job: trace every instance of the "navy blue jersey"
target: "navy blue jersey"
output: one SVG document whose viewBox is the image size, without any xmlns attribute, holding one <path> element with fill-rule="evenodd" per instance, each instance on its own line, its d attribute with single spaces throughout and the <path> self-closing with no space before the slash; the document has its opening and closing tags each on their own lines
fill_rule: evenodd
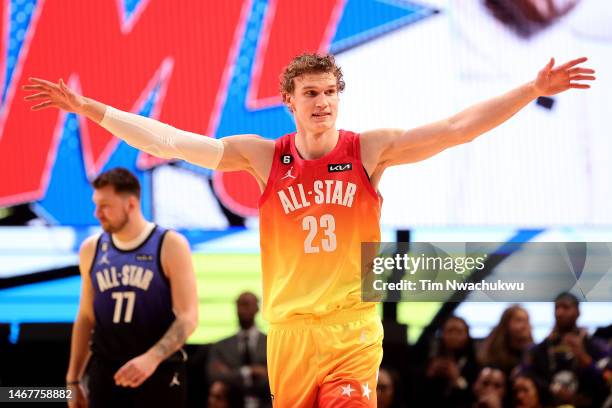
<svg viewBox="0 0 612 408">
<path fill-rule="evenodd" d="M 160 261 L 161 247 L 166 231 L 156 225 L 145 241 L 135 249 L 127 251 L 119 249 L 113 244 L 110 234 L 104 232 L 98 240 L 96 251 L 90 273 L 94 294 L 94 304 L 95 324 L 92 342 L 92 351 L 100 357 L 112 362 L 122 363 L 146 351 L 161 338 L 175 319 L 172 309 L 172 300 L 169 282 L 164 273 Z"/>
</svg>

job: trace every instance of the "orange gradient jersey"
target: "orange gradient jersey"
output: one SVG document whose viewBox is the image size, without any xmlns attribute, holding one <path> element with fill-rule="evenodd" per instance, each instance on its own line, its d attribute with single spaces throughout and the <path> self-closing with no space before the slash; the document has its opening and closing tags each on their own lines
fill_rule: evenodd
<svg viewBox="0 0 612 408">
<path fill-rule="evenodd" d="M 340 130 L 338 142 L 332 151 L 317 160 L 302 160 L 295 147 L 295 134 L 285 135 L 276 141 L 274 157 L 268 181 L 259 203 L 261 252 L 263 277 L 263 316 L 271 323 L 286 322 L 298 317 L 322 317 L 337 310 L 374 310 L 375 304 L 361 302 L 361 242 L 379 242 L 381 233 L 379 227 L 381 199 L 370 183 L 361 161 L 359 135 L 352 132 Z"/>
</svg>

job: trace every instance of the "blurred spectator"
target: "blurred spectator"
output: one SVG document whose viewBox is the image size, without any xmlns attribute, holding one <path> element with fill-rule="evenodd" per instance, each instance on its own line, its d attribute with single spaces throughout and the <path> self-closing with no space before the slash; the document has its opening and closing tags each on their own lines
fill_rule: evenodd
<svg viewBox="0 0 612 408">
<path fill-rule="evenodd" d="M 213 345 L 210 351 L 208 366 L 208 377 L 210 381 L 221 380 L 235 388 L 242 390 L 245 396 L 244 403 L 247 408 L 264 407 L 270 405 L 270 394 L 267 373 L 266 344 L 266 336 L 255 327 L 255 317 L 259 310 L 258 299 L 252 292 L 244 292 L 237 298 L 237 311 L 240 328 L 238 333 Z"/>
<path fill-rule="evenodd" d="M 404 406 L 399 386 L 400 382 L 399 376 L 397 372 L 391 368 L 381 367 L 379 373 L 377 387 L 377 408 L 403 408 Z"/>
<path fill-rule="evenodd" d="M 586 330 L 577 327 L 577 320 L 580 314 L 578 300 L 574 295 L 567 293 L 562 293 L 555 299 L 555 327 L 549 336 L 541 343 L 534 347 L 527 353 L 524 363 L 524 369 L 549 388 L 556 404 L 571 404 L 577 407 L 601 407 L 609 392 L 604 379 L 604 371 L 600 363 L 608 361 L 609 351 L 605 343 L 589 336 Z"/>
<path fill-rule="evenodd" d="M 471 388 L 478 374 L 479 367 L 476 358 L 473 340 L 470 335 L 467 323 L 461 318 L 452 315 L 442 326 L 439 336 L 433 342 L 430 348 L 428 361 L 425 368 L 424 382 L 417 390 L 418 398 L 421 403 L 436 406 L 455 406 L 467 404 L 471 399 Z"/>
<path fill-rule="evenodd" d="M 546 407 L 549 400 L 549 394 L 546 388 L 543 384 L 539 384 L 537 380 L 528 374 L 520 373 L 512 379 L 513 408 L 541 408 Z"/>
<path fill-rule="evenodd" d="M 597 329 L 593 335 L 593 337 L 597 337 L 607 342 L 609 347 L 612 347 L 612 324 L 605 327 L 601 327 L 597 328 Z"/>
<path fill-rule="evenodd" d="M 518 366 L 521 361 L 523 354 L 533 343 L 528 313 L 525 309 L 518 305 L 513 305 L 506 309 L 503 313 L 498 324 L 484 341 L 480 350 L 479 359 L 481 364 L 499 367 L 508 378 L 514 368 Z"/>
<path fill-rule="evenodd" d="M 217 380 L 212 383 L 209 390 L 207 408 L 240 408 L 244 407 L 244 397 L 239 389 L 234 389 L 230 384 Z"/>
<path fill-rule="evenodd" d="M 506 394 L 506 377 L 503 371 L 498 368 L 488 367 L 484 367 L 480 372 L 473 388 L 474 400 L 472 407 L 477 408 L 502 408 L 504 405 L 504 401 Z"/>
<path fill-rule="evenodd" d="M 577 0 L 485 0 L 485 4 L 497 19 L 514 30 L 518 34 L 523 37 L 529 37 L 540 30 L 545 28 L 569 12 L 576 4 Z"/>
</svg>

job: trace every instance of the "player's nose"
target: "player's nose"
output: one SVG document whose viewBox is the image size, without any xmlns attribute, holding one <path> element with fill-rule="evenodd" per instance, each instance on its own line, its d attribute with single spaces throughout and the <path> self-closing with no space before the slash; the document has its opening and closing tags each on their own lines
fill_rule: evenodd
<svg viewBox="0 0 612 408">
<path fill-rule="evenodd" d="M 317 97 L 315 102 L 317 107 L 325 107 L 328 105 L 328 101 L 326 96 L 324 93 L 320 93 Z"/>
</svg>

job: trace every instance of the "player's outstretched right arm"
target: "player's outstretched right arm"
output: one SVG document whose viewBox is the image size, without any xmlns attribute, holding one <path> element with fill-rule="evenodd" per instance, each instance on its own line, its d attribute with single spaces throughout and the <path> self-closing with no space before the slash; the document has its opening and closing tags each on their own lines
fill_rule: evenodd
<svg viewBox="0 0 612 408">
<path fill-rule="evenodd" d="M 257 151 L 259 146 L 270 151 L 270 143 L 254 135 L 243 135 L 221 139 L 217 139 L 181 130 L 156 120 L 120 110 L 83 96 L 68 87 L 61 79 L 57 84 L 43 79 L 30 78 L 31 84 L 23 86 L 23 90 L 36 92 L 24 97 L 28 101 L 42 101 L 32 107 L 34 111 L 54 107 L 82 115 L 97 123 L 132 146 L 155 156 L 167 159 L 180 159 L 203 167 L 226 171 L 245 170 L 255 173 L 252 168 L 261 167 L 251 162 L 258 161 L 262 155 Z"/>
</svg>

